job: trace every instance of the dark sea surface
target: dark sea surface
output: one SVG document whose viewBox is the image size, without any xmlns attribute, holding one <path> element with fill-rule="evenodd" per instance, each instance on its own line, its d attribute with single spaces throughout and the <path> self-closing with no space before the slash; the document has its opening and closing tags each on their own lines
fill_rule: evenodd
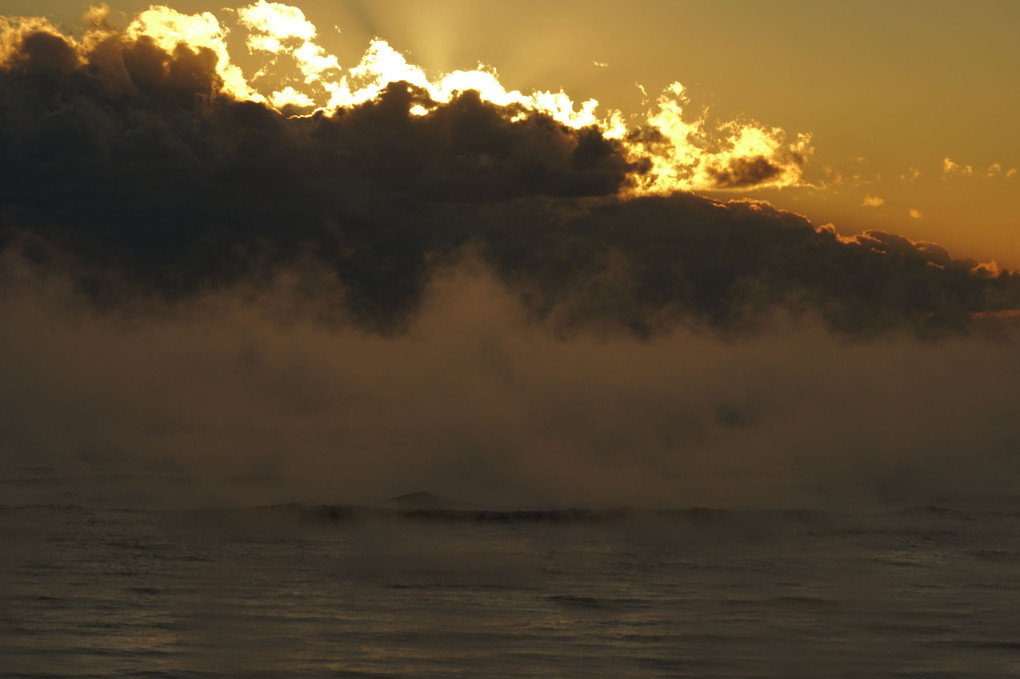
<svg viewBox="0 0 1020 679">
<path fill-rule="evenodd" d="M 0 675 L 6 677 L 1020 677 L 1020 512 L 913 507 L 864 512 L 678 510 L 674 511 L 478 512 L 297 506 L 159 510 L 105 506 L 6 504 L 0 511 Z"/>
</svg>

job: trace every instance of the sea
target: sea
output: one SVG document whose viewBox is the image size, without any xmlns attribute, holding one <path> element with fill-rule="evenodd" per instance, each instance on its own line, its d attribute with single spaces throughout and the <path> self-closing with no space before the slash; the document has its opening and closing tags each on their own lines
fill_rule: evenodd
<svg viewBox="0 0 1020 679">
<path fill-rule="evenodd" d="M 1020 677 L 1020 510 L 914 506 L 848 511 L 726 509 L 705 507 L 494 510 L 381 504 L 377 507 L 305 504 L 157 508 L 101 503 L 15 503 L 0 506 L 0 677 L 353 677 L 930 677 Z"/>
</svg>

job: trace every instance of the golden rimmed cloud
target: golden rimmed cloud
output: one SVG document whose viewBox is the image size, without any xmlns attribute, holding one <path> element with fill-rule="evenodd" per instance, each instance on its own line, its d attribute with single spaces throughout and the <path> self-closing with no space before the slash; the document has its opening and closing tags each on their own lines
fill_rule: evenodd
<svg viewBox="0 0 1020 679">
<path fill-rule="evenodd" d="M 153 6 L 134 17 L 123 36 L 133 43 L 145 37 L 170 54 L 181 44 L 192 50 L 209 50 L 214 56 L 222 93 L 242 101 L 266 102 L 287 113 L 309 115 L 317 111 L 329 115 L 376 99 L 392 83 L 405 82 L 422 89 L 429 97 L 414 104 L 413 113 L 426 116 L 437 104 L 449 103 L 462 92 L 475 89 L 483 101 L 515 110 L 517 119 L 536 114 L 548 116 L 573 130 L 593 126 L 604 137 L 622 143 L 630 160 L 646 169 L 634 177 L 628 190 L 633 195 L 666 194 L 680 190 L 744 191 L 764 187 L 803 186 L 803 167 L 813 151 L 809 134 L 796 134 L 791 140 L 783 129 L 751 120 L 709 122 L 706 112 L 690 117 L 688 100 L 680 82 L 667 87 L 640 125 L 627 126 L 619 110 L 600 111 L 596 99 L 576 102 L 564 92 L 538 91 L 527 94 L 504 87 L 493 69 L 456 70 L 433 79 L 383 40 L 373 40 L 359 63 L 345 70 L 337 58 L 316 42 L 317 30 L 298 7 L 264 0 L 235 10 L 238 30 L 246 31 L 245 45 L 251 53 L 266 57 L 263 66 L 249 78 L 232 60 L 226 41 L 230 31 L 211 12 L 185 14 L 165 6 Z M 58 36 L 61 32 L 39 20 L 14 27 L 4 24 L 0 55 L 8 53 L 27 31 L 46 30 Z M 270 72 L 283 65 L 296 70 L 299 76 L 295 81 L 274 82 Z M 84 61 L 97 40 L 79 44 L 69 40 Z M 107 10 L 100 6 L 90 10 L 91 23 L 102 25 Z"/>
</svg>

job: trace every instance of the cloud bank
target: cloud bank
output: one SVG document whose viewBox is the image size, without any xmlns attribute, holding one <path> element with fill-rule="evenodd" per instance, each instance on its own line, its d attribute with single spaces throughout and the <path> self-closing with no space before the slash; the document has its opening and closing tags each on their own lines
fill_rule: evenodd
<svg viewBox="0 0 1020 679">
<path fill-rule="evenodd" d="M 754 323 L 777 307 L 820 315 L 832 328 L 858 335 L 907 326 L 919 332 L 962 325 L 969 314 L 1017 306 L 1018 279 L 1008 271 L 994 277 L 973 275 L 977 262 L 953 260 L 943 251 L 900 239 L 896 248 L 875 246 L 875 238 L 844 239 L 797 216 L 754 201 L 721 203 L 684 192 L 660 197 L 633 194 L 671 155 L 634 153 L 659 143 L 666 122 L 616 138 L 597 125 L 574 126 L 518 101 L 498 105 L 470 88 L 438 101 L 436 91 L 407 81 L 390 82 L 362 102 L 307 116 L 286 117 L 265 102 L 238 97 L 237 75 L 219 47 L 222 31 L 211 14 L 188 17 L 160 7 L 143 13 L 124 33 L 101 31 L 78 43 L 35 24 L 5 37 L 7 59 L 0 70 L 3 244 L 29 252 L 39 262 L 59 259 L 100 304 L 115 304 L 136 293 L 174 300 L 313 260 L 335 280 L 356 320 L 378 329 L 399 328 L 417 308 L 433 267 L 470 249 L 485 261 L 536 317 L 565 329 L 615 325 L 644 337 L 682 324 L 731 329 Z M 745 153 L 706 170 L 720 186 L 753 185 L 785 171 L 781 166 Z M 314 37 L 294 14 L 278 39 Z M 740 147 L 767 146 L 767 139 L 746 129 L 734 131 Z M 197 47 L 172 37 L 190 35 Z"/>
</svg>

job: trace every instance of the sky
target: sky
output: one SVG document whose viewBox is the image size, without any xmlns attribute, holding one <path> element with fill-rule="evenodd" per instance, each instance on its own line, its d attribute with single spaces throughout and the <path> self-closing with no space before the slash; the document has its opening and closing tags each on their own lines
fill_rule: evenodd
<svg viewBox="0 0 1020 679">
<path fill-rule="evenodd" d="M 303 0 L 299 7 L 318 30 L 316 41 L 346 69 L 358 64 L 372 37 L 382 38 L 431 76 L 482 64 L 496 71 L 507 90 L 565 92 L 577 103 L 594 97 L 604 111 L 618 108 L 631 123 L 655 108 L 658 93 L 675 81 L 685 85 L 690 118 L 706 111 L 710 121 L 754 120 L 783 129 L 789 137 L 809 133 L 811 153 L 798 186 L 760 188 L 745 192 L 850 234 L 873 228 L 940 244 L 958 255 L 1020 269 L 1020 218 L 1015 207 L 1020 179 L 1010 172 L 1020 167 L 1020 90 L 1015 86 L 1020 48 L 1013 36 L 1020 25 L 1020 8 L 1013 2 L 988 0 L 964 5 L 948 1 L 918 2 L 805 3 L 792 0 L 762 3 L 729 0 L 721 2 L 549 2 L 480 3 L 458 0 L 423 3 L 400 0 L 378 2 Z M 3 14 L 43 15 L 72 30 L 89 5 L 61 0 L 4 0 Z M 169 4 L 184 13 L 211 11 L 240 38 L 231 13 L 200 0 L 183 0 Z M 110 20 L 123 26 L 149 3 L 115 2 Z M 251 74 L 260 66 L 236 43 L 230 55 Z"/>
<path fill-rule="evenodd" d="M 1013 4 L 917 4 L 801 7 L 800 3 L 516 4 L 486 9 L 474 3 L 256 3 L 227 10 L 199 5 L 94 7 L 4 1 L 0 25 L 0 406 L 2 504 L 23 501 L 110 502 L 372 502 L 421 490 L 481 506 L 811 506 L 1015 503 L 1020 467 L 1020 365 L 1015 347 L 1020 291 L 1012 201 L 1017 183 L 1015 48 L 1006 37 L 1018 14 Z"/>
</svg>

